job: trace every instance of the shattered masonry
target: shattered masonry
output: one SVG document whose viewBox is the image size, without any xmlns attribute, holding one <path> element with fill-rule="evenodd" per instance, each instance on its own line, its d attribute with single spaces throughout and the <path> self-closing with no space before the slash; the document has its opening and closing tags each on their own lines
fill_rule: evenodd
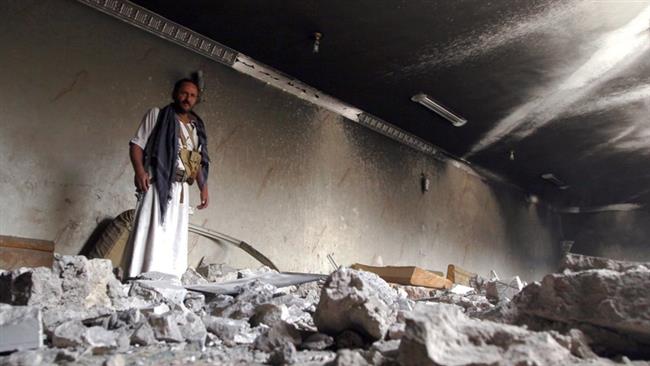
<svg viewBox="0 0 650 366">
<path fill-rule="evenodd" d="M 640 360 L 650 358 L 650 272 L 648 263 L 623 262 L 569 254 L 562 262 L 562 272 L 547 275 L 542 281 L 525 286 L 516 278 L 510 281 L 474 279 L 471 287 L 457 285 L 448 290 L 389 284 L 373 273 L 344 268 L 335 271 L 324 281 L 280 288 L 265 282 L 274 272 L 267 268 L 238 270 L 223 265 L 211 264 L 195 270 L 189 269 L 181 279 L 158 273 L 147 273 L 124 285 L 114 277 L 110 260 L 58 255 L 52 268 L 25 268 L 0 272 L 0 324 L 0 365 L 28 365 L 72 363 L 86 365 L 225 364 L 376 365 L 568 365 L 648 364 Z M 189 290 L 216 284 L 235 290 L 217 295 Z"/>
</svg>

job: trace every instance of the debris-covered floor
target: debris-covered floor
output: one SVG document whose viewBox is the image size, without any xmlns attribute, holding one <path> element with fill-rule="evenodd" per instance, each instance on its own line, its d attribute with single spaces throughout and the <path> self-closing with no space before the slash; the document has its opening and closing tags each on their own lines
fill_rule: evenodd
<svg viewBox="0 0 650 366">
<path fill-rule="evenodd" d="M 389 284 L 373 273 L 343 267 L 318 281 L 279 288 L 272 285 L 273 272 L 269 268 L 237 270 L 216 264 L 188 270 L 180 280 L 160 273 L 148 273 L 124 284 L 114 277 L 111 261 L 102 259 L 89 260 L 81 256 L 56 256 L 53 268 L 26 268 L 0 272 L 0 345 L 2 365 L 76 364 L 87 365 L 205 365 L 220 364 L 377 365 L 578 365 L 649 364 L 643 359 L 650 359 L 650 272 L 648 264 L 626 262 L 569 254 L 564 258 L 559 272 L 526 286 L 519 293 L 500 281 L 477 279 L 472 289 L 457 286 L 444 290 Z M 188 288 L 217 288 L 213 293 L 188 290 Z M 239 279 L 234 287 L 227 284 Z"/>
</svg>

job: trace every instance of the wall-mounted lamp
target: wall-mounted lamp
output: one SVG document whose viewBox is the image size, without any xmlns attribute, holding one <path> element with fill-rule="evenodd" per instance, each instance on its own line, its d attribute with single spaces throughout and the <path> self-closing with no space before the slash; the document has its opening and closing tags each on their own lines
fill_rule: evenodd
<svg viewBox="0 0 650 366">
<path fill-rule="evenodd" d="M 423 194 L 428 191 L 429 191 L 430 187 L 430 181 L 426 174 L 424 173 L 425 172 L 421 173 L 421 181 L 420 179 L 421 186 L 421 190 Z"/>
<path fill-rule="evenodd" d="M 319 32 L 315 32 L 314 34 L 313 32 L 313 37 L 314 41 L 313 46 L 313 50 L 312 48 L 313 53 L 318 53 L 320 49 L 320 43 L 323 36 L 323 34 Z"/>
<path fill-rule="evenodd" d="M 510 150 L 509 153 L 509 159 L 510 161 L 514 161 L 515 159 L 515 152 L 514 150 Z"/>
<path fill-rule="evenodd" d="M 456 114 L 450 110 L 434 100 L 426 94 L 420 93 L 421 94 L 414 95 L 411 100 L 420 104 L 433 111 L 442 117 L 451 122 L 454 126 L 459 127 L 464 125 L 467 121 L 466 119 Z"/>
<path fill-rule="evenodd" d="M 203 93 L 205 87 L 205 83 L 204 74 L 202 70 L 198 70 L 194 72 L 193 72 L 191 76 L 192 80 L 194 80 L 198 85 L 200 94 L 201 93 Z"/>
</svg>

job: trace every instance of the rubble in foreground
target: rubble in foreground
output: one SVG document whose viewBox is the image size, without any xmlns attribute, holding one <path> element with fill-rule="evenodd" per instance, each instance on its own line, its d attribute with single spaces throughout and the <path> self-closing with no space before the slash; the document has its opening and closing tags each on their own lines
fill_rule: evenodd
<svg viewBox="0 0 650 366">
<path fill-rule="evenodd" d="M 158 273 L 147 273 L 124 285 L 116 280 L 109 261 L 75 256 L 57 256 L 53 268 L 23 268 L 12 271 L 0 271 L 0 329 L 3 335 L 0 365 L 42 365 L 71 363 L 85 365 L 235 364 L 364 365 L 606 365 L 620 363 L 647 364 L 627 358 L 647 357 L 650 311 L 647 287 L 650 272 L 644 264 L 615 263 L 581 256 L 567 259 L 564 273 L 548 275 L 542 282 L 528 285 L 517 295 L 511 289 L 505 298 L 487 300 L 484 283 L 473 289 L 465 286 L 442 290 L 388 284 L 375 274 L 343 268 L 332 273 L 325 282 L 280 288 L 260 281 L 255 275 L 268 272 L 268 268 L 238 271 L 223 265 L 207 265 L 196 271 L 189 269 L 182 279 Z M 238 293 L 217 295 L 188 291 L 185 286 L 224 282 L 251 277 L 236 289 Z"/>
</svg>

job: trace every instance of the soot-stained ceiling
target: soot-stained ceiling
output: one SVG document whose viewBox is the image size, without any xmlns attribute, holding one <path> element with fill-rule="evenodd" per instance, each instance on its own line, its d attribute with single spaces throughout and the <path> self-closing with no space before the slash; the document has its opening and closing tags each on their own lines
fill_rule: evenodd
<svg viewBox="0 0 650 366">
<path fill-rule="evenodd" d="M 415 134 L 461 158 L 505 177 L 532 194 L 540 195 L 558 206 L 576 206 L 585 208 L 624 203 L 650 204 L 650 1 L 542 0 L 515 1 L 511 0 L 413 0 L 403 1 L 369 0 L 347 1 L 285 0 L 280 2 L 260 0 L 189 1 L 135 0 L 136 3 L 252 57 L 329 94 Z M 422 91 L 469 120 L 463 127 L 456 127 L 409 99 Z M 313 53 L 314 31 L 323 33 L 319 53 Z M 548 172 L 562 183 L 541 179 Z"/>
</svg>

